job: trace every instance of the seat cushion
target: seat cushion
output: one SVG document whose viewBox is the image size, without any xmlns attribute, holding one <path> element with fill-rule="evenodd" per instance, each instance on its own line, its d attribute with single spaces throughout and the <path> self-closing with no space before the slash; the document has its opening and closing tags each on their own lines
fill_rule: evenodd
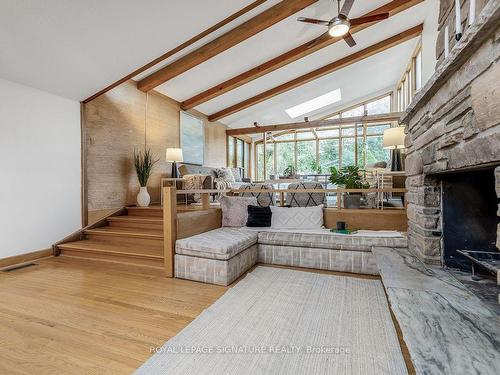
<svg viewBox="0 0 500 375">
<path fill-rule="evenodd" d="M 257 243 L 258 238 L 258 234 L 254 232 L 242 230 L 238 228 L 223 227 L 187 238 L 181 239 L 176 241 L 176 253 L 180 254 L 212 259 L 227 260 L 233 257 L 239 253 Z"/>
<path fill-rule="evenodd" d="M 311 248 L 336 249 L 336 250 L 371 251 L 372 246 L 388 246 L 388 244 L 405 245 L 405 237 L 396 238 L 384 237 L 366 237 L 346 236 L 328 233 L 323 234 L 309 233 L 297 233 L 274 231 L 272 230 L 259 232 L 259 236 L 258 240 L 259 244 L 272 245 L 289 246 Z"/>
</svg>

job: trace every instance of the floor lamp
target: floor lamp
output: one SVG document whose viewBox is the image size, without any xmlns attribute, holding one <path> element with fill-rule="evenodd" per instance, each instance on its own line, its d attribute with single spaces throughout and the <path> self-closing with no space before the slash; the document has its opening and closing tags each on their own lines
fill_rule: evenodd
<svg viewBox="0 0 500 375">
<path fill-rule="evenodd" d="M 178 148 L 167 148 L 166 153 L 166 161 L 172 163 L 171 177 L 173 178 L 177 178 L 179 177 L 179 173 L 177 165 L 177 162 L 183 162 L 183 156 L 182 149 Z"/>
<path fill-rule="evenodd" d="M 383 137 L 383 148 L 391 150 L 391 171 L 404 171 L 404 159 L 400 151 L 405 148 L 405 132 L 404 134 L 405 127 L 403 126 L 401 127 L 392 127 L 384 130 Z"/>
</svg>

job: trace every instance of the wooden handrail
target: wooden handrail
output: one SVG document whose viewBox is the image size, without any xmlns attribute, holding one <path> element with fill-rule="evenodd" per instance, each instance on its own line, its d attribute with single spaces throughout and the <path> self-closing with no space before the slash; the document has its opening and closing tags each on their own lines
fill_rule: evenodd
<svg viewBox="0 0 500 375">
<path fill-rule="evenodd" d="M 261 193 L 265 192 L 288 193 L 361 193 L 380 193 L 384 192 L 393 193 L 407 193 L 407 189 L 403 188 L 378 188 L 356 189 L 335 188 L 337 189 L 224 189 L 220 190 L 214 189 L 205 189 L 183 190 L 177 190 L 175 194 L 203 194 L 226 193 Z"/>
</svg>

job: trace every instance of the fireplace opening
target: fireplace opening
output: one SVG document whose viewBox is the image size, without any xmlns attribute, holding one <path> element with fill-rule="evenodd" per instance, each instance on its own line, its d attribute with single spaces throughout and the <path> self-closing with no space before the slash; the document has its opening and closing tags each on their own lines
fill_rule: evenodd
<svg viewBox="0 0 500 375">
<path fill-rule="evenodd" d="M 496 246 L 497 228 L 499 220 L 497 215 L 498 199 L 495 188 L 495 177 L 494 168 L 456 173 L 446 175 L 442 181 L 443 261 L 446 266 L 471 272 L 473 261 L 459 252 L 466 250 L 493 253 L 493 258 L 497 258 L 500 253 Z"/>
</svg>

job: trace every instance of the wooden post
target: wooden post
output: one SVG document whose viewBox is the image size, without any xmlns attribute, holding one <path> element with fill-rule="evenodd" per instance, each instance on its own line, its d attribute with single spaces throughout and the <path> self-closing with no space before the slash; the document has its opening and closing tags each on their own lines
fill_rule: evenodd
<svg viewBox="0 0 500 375">
<path fill-rule="evenodd" d="M 206 193 L 202 193 L 201 195 L 202 201 L 202 209 L 204 210 L 208 210 L 210 207 L 210 201 L 209 203 L 210 194 Z"/>
<path fill-rule="evenodd" d="M 338 189 L 337 190 L 337 209 L 340 210 L 341 210 L 341 205 L 342 207 L 341 203 L 342 195 Z"/>
<path fill-rule="evenodd" d="M 177 196 L 175 187 L 163 187 L 163 213 L 164 247 L 164 257 L 165 273 L 167 277 L 174 277 L 174 262 L 175 246 L 177 234 Z"/>
</svg>

